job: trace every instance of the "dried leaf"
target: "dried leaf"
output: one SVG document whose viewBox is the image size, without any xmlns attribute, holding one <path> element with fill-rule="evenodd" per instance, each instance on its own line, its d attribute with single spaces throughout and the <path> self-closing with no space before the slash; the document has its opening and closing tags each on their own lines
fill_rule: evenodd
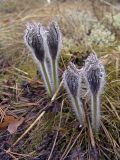
<svg viewBox="0 0 120 160">
<path fill-rule="evenodd" d="M 17 128 L 23 123 L 24 119 L 23 117 L 20 119 L 18 119 L 11 115 L 5 115 L 5 116 L 2 122 L 0 122 L 0 129 L 4 129 L 8 127 L 8 131 L 12 134 L 16 132 Z"/>
<path fill-rule="evenodd" d="M 15 133 L 16 132 L 18 127 L 23 123 L 24 119 L 23 116 L 22 118 L 18 120 L 19 119 L 15 119 L 15 121 L 14 121 L 8 125 L 8 129 L 7 129 L 10 133 L 11 134 Z"/>
<path fill-rule="evenodd" d="M 16 118 L 12 116 L 8 115 L 7 115 L 3 118 L 5 119 L 1 122 L 0 123 L 0 129 L 4 129 L 4 128 L 8 127 L 8 125 L 14 122 L 15 122 Z"/>
</svg>

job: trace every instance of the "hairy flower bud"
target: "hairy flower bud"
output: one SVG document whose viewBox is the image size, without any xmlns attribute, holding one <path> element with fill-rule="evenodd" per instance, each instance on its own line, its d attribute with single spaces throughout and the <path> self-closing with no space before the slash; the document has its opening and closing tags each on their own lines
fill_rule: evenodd
<svg viewBox="0 0 120 160">
<path fill-rule="evenodd" d="M 32 52 L 33 58 L 35 62 L 38 66 L 38 68 L 42 75 L 43 79 L 45 83 L 46 88 L 50 97 L 51 97 L 53 93 L 52 94 L 51 82 L 50 84 L 50 79 L 47 66 L 46 65 L 46 56 L 48 47 L 47 45 L 47 41 L 46 32 L 47 32 L 41 24 L 37 23 L 30 23 L 32 24 L 28 24 L 27 27 L 24 38 L 26 43 L 28 47 Z"/>
<path fill-rule="evenodd" d="M 74 64 L 73 63 L 69 63 L 71 64 L 69 65 L 67 70 L 65 71 L 63 75 L 64 85 L 70 98 L 72 103 L 72 107 L 76 115 L 76 116 L 80 123 L 80 125 L 83 125 L 84 119 L 84 112 L 82 104 L 80 98 L 80 92 L 79 94 L 81 83 L 81 75 L 79 71 L 78 73 L 78 71 Z"/>
<path fill-rule="evenodd" d="M 95 54 L 92 53 L 91 55 L 90 53 L 90 57 L 89 55 L 85 62 L 84 73 L 86 79 L 89 87 L 92 94 L 95 95 L 102 90 L 103 87 L 105 82 L 105 72 L 104 67 L 100 61 Z"/>
<path fill-rule="evenodd" d="M 66 89 L 68 90 L 73 97 L 76 97 L 78 95 L 79 87 L 79 77 L 72 69 L 68 68 L 64 73 L 64 75 L 63 76 Z"/>
<path fill-rule="evenodd" d="M 85 66 L 83 70 L 83 72 L 85 76 L 85 78 L 88 84 L 89 89 L 91 93 L 91 108 L 92 122 L 93 130 L 94 128 L 95 132 L 97 132 L 99 128 L 100 124 L 100 112 L 101 106 L 100 101 L 100 97 L 102 93 L 105 82 L 105 71 L 104 67 L 101 62 L 97 57 L 96 54 L 91 53 L 88 57 L 85 62 Z"/>
<path fill-rule="evenodd" d="M 27 46 L 31 49 L 33 54 L 35 54 L 36 58 L 41 62 L 43 62 L 45 57 L 45 48 L 44 44 L 45 38 L 45 32 L 46 32 L 41 24 L 37 23 L 39 24 L 35 23 L 30 23 L 32 24 L 28 24 L 27 27 L 25 34 L 25 39 Z"/>
<path fill-rule="evenodd" d="M 80 70 L 76 68 L 75 64 L 71 62 L 70 61 L 68 68 L 69 68 L 74 72 L 77 74 L 80 74 Z"/>
<path fill-rule="evenodd" d="M 58 55 L 60 51 L 61 45 L 61 33 L 58 25 L 57 22 L 52 22 L 50 26 L 49 27 L 47 38 L 47 42 L 49 47 L 49 50 L 52 60 L 55 60 Z"/>
</svg>

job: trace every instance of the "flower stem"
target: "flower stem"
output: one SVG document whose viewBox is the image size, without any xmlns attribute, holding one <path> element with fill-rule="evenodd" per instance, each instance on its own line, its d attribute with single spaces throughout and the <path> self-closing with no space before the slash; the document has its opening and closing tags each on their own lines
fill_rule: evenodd
<svg viewBox="0 0 120 160">
<path fill-rule="evenodd" d="M 98 132 L 100 124 L 100 101 L 99 103 L 100 99 L 99 101 L 100 97 L 97 95 L 92 95 L 91 98 L 91 104 L 92 118 L 92 122 L 93 130 L 94 128 L 95 132 Z"/>
<path fill-rule="evenodd" d="M 77 97 L 75 97 L 73 98 L 76 109 L 74 110 L 76 110 L 76 114 L 80 123 L 82 124 L 80 125 L 83 125 L 84 119 L 84 114 L 82 106 L 81 108 L 81 103 L 79 98 Z"/>
<path fill-rule="evenodd" d="M 55 92 L 57 90 L 58 84 L 58 80 L 57 69 L 57 65 L 55 60 L 53 61 L 52 59 L 52 71 L 53 83 L 54 87 L 53 85 L 53 91 Z"/>
<path fill-rule="evenodd" d="M 48 93 L 51 98 L 52 96 L 52 91 L 49 79 L 46 69 L 45 64 L 43 63 L 41 63 L 42 73 L 43 71 L 43 77 L 45 81 Z"/>
</svg>

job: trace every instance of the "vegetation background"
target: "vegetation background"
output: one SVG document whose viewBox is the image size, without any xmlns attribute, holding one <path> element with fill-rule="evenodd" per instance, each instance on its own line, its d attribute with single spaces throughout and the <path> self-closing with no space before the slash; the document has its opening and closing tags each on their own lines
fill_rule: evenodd
<svg viewBox="0 0 120 160">
<path fill-rule="evenodd" d="M 54 0 L 49 3 L 44 0 L 0 0 L 0 116 L 1 120 L 0 125 L 0 160 L 7 160 L 16 159 L 21 160 L 48 160 L 61 160 L 65 159 L 76 160 L 80 159 L 81 160 L 99 160 L 120 160 L 120 12 L 120 1 L 118 0 L 64 0 Z M 53 20 L 57 20 L 60 26 L 63 37 L 63 46 L 60 61 L 60 66 L 59 73 L 61 77 L 69 62 L 73 61 L 79 69 L 83 64 L 90 51 L 94 50 L 105 66 L 107 75 L 106 85 L 102 100 L 102 112 L 100 133 L 98 135 L 94 135 L 88 122 L 84 128 L 79 128 L 79 124 L 74 115 L 71 109 L 71 107 L 63 88 L 60 90 L 53 103 L 49 100 L 46 94 L 43 83 L 38 74 L 36 66 L 35 66 L 28 50 L 25 46 L 23 38 L 27 22 L 40 22 L 46 26 Z M 87 92 L 85 87 L 85 94 Z M 85 98 L 88 102 L 87 97 Z M 44 109 L 45 113 L 42 112 Z"/>
</svg>

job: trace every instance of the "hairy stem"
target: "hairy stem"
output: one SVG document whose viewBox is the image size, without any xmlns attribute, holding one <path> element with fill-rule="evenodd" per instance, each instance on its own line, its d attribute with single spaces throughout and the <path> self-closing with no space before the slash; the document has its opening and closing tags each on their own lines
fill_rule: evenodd
<svg viewBox="0 0 120 160">
<path fill-rule="evenodd" d="M 77 116 L 79 121 L 81 124 L 82 125 L 83 125 L 84 119 L 84 114 L 83 109 L 81 105 L 80 99 L 77 97 L 75 97 L 73 98 L 76 109 L 75 108 L 76 114 Z"/>
<path fill-rule="evenodd" d="M 98 132 L 100 124 L 100 96 L 99 95 L 95 95 L 93 96 L 92 94 L 91 99 L 91 104 L 92 118 L 92 123 L 93 129 L 96 131 L 94 132 Z"/>
<path fill-rule="evenodd" d="M 46 68 L 44 63 L 41 63 L 41 66 L 43 74 L 43 78 L 45 82 L 49 96 L 52 97 L 52 91 L 50 83 L 49 77 L 47 73 Z"/>
<path fill-rule="evenodd" d="M 53 83 L 54 87 L 53 85 L 53 91 L 55 92 L 57 90 L 58 84 L 58 79 L 57 68 L 57 64 L 55 60 L 53 61 L 52 59 L 52 71 Z"/>
</svg>

